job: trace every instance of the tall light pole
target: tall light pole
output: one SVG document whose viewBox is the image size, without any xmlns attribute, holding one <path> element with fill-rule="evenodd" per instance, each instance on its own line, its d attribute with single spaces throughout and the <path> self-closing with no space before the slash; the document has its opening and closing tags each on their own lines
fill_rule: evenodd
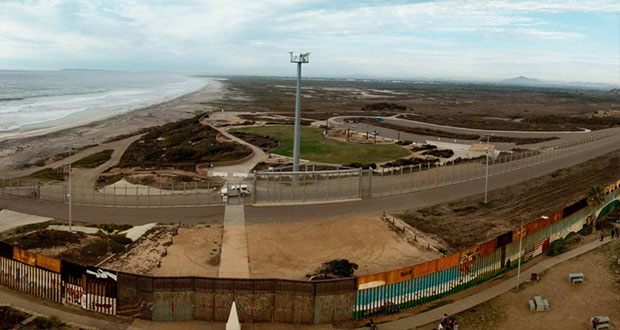
<svg viewBox="0 0 620 330">
<path fill-rule="evenodd" d="M 71 147 L 69 153 L 69 164 L 68 168 L 69 186 L 68 190 L 69 204 L 69 232 L 72 232 L 72 180 L 72 162 L 70 158 L 72 155 L 73 147 Z"/>
<path fill-rule="evenodd" d="M 488 200 L 487 198 L 488 194 L 488 183 L 489 163 L 489 148 L 488 144 L 485 148 L 486 160 L 486 169 L 485 182 L 485 186 L 484 203 L 487 204 Z"/>
<path fill-rule="evenodd" d="M 294 55 L 293 52 L 289 52 L 290 56 L 290 63 L 297 63 L 297 78 L 296 101 L 295 115 L 294 136 L 293 165 L 293 172 L 299 172 L 300 154 L 300 123 L 301 101 L 301 73 L 302 63 L 309 63 L 309 57 L 310 53 L 301 53 L 298 55 Z"/>
<path fill-rule="evenodd" d="M 489 164 L 489 157 L 490 139 L 490 135 L 487 134 L 487 145 L 485 146 L 486 162 L 486 166 L 485 185 L 485 190 L 484 203 L 487 204 L 488 200 L 487 198 L 488 194 L 488 184 Z"/>
</svg>

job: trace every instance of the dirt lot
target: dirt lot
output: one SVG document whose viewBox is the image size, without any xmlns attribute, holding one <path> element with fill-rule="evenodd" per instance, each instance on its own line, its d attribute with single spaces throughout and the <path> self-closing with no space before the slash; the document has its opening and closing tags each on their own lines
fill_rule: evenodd
<svg viewBox="0 0 620 330">
<path fill-rule="evenodd" d="M 250 266 L 250 273 L 252 277 L 266 278 L 270 277 L 294 279 L 306 279 L 305 275 L 312 273 L 324 262 L 339 258 L 343 258 L 360 265 L 354 275 L 360 275 L 378 272 L 405 266 L 436 258 L 437 254 L 410 244 L 403 238 L 390 229 L 388 225 L 377 217 L 356 217 L 339 220 L 325 220 L 271 224 L 249 224 L 246 228 Z"/>
<path fill-rule="evenodd" d="M 178 233 L 173 239 L 173 244 L 167 248 L 167 256 L 163 257 L 161 261 L 161 267 L 153 269 L 152 274 L 158 276 L 194 276 L 217 277 L 218 272 L 223 230 L 223 226 L 211 225 L 199 225 L 192 227 L 183 227 L 179 228 Z"/>
<path fill-rule="evenodd" d="M 588 329 L 588 321 L 591 316 L 608 316 L 616 326 L 620 320 L 620 266 L 617 262 L 620 252 L 620 239 L 616 241 L 583 255 L 562 263 L 542 274 L 539 283 L 526 284 L 519 292 L 511 291 L 467 311 L 454 315 L 459 323 L 459 330 L 485 330 L 504 329 L 508 330 L 517 329 L 522 330 L 547 329 L 576 330 Z M 530 312 L 526 302 L 535 295 L 540 295 L 550 303 L 550 312 Z M 566 280 L 569 272 L 583 272 L 585 276 L 585 283 L 578 285 L 572 285 Z M 438 326 L 434 323 L 416 328 L 426 330 Z"/>
<path fill-rule="evenodd" d="M 397 215 L 421 231 L 433 234 L 437 240 L 443 240 L 449 252 L 457 251 L 485 241 L 507 231 L 518 227 L 522 220 L 526 223 L 536 220 L 540 217 L 562 208 L 583 197 L 587 188 L 596 183 L 605 185 L 618 179 L 620 172 L 620 151 L 615 151 L 573 167 L 559 170 L 552 174 L 543 176 L 504 188 L 489 192 L 489 205 L 480 204 L 484 200 L 483 195 L 476 195 L 448 203 L 410 211 Z"/>
<path fill-rule="evenodd" d="M 477 128 L 516 130 L 564 130 L 585 127 L 593 129 L 620 124 L 620 116 L 614 110 L 620 109 L 620 94 L 612 91 L 584 90 L 552 88 L 514 87 L 491 85 L 432 83 L 427 84 L 403 82 L 325 80 L 303 79 L 302 117 L 323 120 L 336 114 L 353 115 L 370 115 L 415 114 L 417 120 L 443 124 Z M 227 84 L 231 92 L 242 96 L 217 103 L 219 107 L 231 110 L 272 111 L 293 116 L 295 100 L 295 80 L 283 78 L 245 77 L 228 77 Z M 382 104 L 395 104 L 407 110 L 397 110 L 393 107 L 377 107 Z M 601 112 L 608 116 L 594 115 Z"/>
<path fill-rule="evenodd" d="M 162 257 L 166 248 L 170 246 L 170 243 L 173 238 L 175 232 L 176 226 L 172 225 L 167 226 L 163 225 L 159 225 L 148 231 L 136 241 L 128 247 L 128 251 L 117 256 L 105 262 L 101 267 L 139 274 L 152 274 L 152 272 L 157 266 Z"/>
</svg>

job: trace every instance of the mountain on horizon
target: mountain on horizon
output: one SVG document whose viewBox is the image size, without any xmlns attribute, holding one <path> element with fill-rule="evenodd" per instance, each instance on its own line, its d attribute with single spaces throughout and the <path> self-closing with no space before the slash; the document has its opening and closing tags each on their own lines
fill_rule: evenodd
<svg viewBox="0 0 620 330">
<path fill-rule="evenodd" d="M 526 85 L 531 86 L 544 84 L 541 80 L 524 76 L 520 76 L 518 77 L 501 80 L 500 83 L 506 84 L 517 85 Z"/>
</svg>

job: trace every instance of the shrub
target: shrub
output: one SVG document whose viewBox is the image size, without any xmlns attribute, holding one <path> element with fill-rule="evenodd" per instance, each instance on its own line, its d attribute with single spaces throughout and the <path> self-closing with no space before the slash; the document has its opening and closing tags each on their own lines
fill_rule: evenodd
<svg viewBox="0 0 620 330">
<path fill-rule="evenodd" d="M 563 239 L 557 239 L 551 243 L 549 249 L 547 253 L 550 256 L 556 256 L 566 251 L 567 250 L 566 241 Z"/>
<path fill-rule="evenodd" d="M 321 267 L 317 272 L 318 274 L 331 275 L 338 277 L 351 277 L 355 271 L 358 267 L 358 265 L 350 262 L 346 259 L 335 259 L 328 262 L 323 263 Z"/>
<path fill-rule="evenodd" d="M 112 235 L 111 237 L 112 241 L 118 244 L 123 245 L 127 245 L 132 243 L 133 241 L 125 236 L 126 235 Z"/>
<path fill-rule="evenodd" d="M 64 324 L 64 322 L 58 317 L 53 315 L 49 317 L 37 317 L 33 322 L 33 324 L 37 327 L 35 328 L 44 329 L 57 329 L 61 328 Z"/>
</svg>

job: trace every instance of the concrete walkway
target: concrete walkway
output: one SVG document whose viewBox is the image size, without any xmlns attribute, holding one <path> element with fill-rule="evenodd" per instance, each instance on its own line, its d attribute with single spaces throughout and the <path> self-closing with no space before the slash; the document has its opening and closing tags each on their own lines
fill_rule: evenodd
<svg viewBox="0 0 620 330">
<path fill-rule="evenodd" d="M 516 287 L 517 283 L 517 275 L 513 277 L 487 289 L 467 297 L 429 311 L 421 313 L 394 321 L 378 325 L 380 330 L 399 330 L 411 329 L 434 322 L 440 321 L 443 314 L 453 315 L 471 308 L 477 305 L 490 300 Z M 529 268 L 521 274 L 520 281 L 522 283 L 526 282 L 529 278 L 529 273 L 540 273 L 560 263 L 593 250 L 611 241 L 610 237 L 606 237 L 604 241 L 596 240 L 557 256 L 542 261 Z"/>
<path fill-rule="evenodd" d="M 218 277 L 235 278 L 250 278 L 247 240 L 245 226 L 244 205 L 226 205 L 224 215 L 224 230 L 222 244 Z"/>
<path fill-rule="evenodd" d="M 3 304 L 7 304 L 12 307 L 27 313 L 39 316 L 57 316 L 65 322 L 71 325 L 75 325 L 80 328 L 89 329 L 104 329 L 109 330 L 140 329 L 129 325 L 133 321 L 129 319 L 125 320 L 115 317 L 91 313 L 82 310 L 78 307 L 72 308 L 50 302 L 1 286 L 0 287 L 0 300 Z"/>
</svg>

